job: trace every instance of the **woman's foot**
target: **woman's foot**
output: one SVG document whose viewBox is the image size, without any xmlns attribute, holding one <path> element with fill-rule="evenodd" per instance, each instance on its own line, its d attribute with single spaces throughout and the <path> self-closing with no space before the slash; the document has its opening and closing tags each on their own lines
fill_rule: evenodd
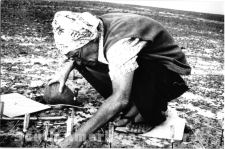
<svg viewBox="0 0 225 149">
<path fill-rule="evenodd" d="M 161 111 L 162 112 L 157 114 L 157 115 L 158 116 L 154 115 L 155 117 L 152 117 L 152 121 L 149 123 L 146 122 L 139 112 L 137 108 L 133 103 L 126 111 L 126 112 L 120 115 L 114 122 L 114 126 L 117 127 L 116 130 L 120 130 L 123 132 L 139 134 L 147 132 L 154 128 L 156 126 L 160 124 L 165 121 L 167 116 L 167 112 Z"/>
<path fill-rule="evenodd" d="M 143 134 L 148 132 L 154 128 L 155 127 L 148 124 L 142 123 L 129 123 L 126 127 L 126 132 L 129 133 L 139 134 Z"/>
<path fill-rule="evenodd" d="M 119 127 L 121 127 L 126 125 L 132 120 L 130 118 L 122 117 L 121 116 L 118 120 L 114 121 L 114 126 Z"/>
<path fill-rule="evenodd" d="M 126 125 L 130 122 L 133 121 L 138 122 L 143 121 L 143 119 L 139 112 L 137 108 L 133 103 L 128 109 L 127 111 L 122 114 L 114 121 L 114 125 L 117 127 L 121 127 Z"/>
<path fill-rule="evenodd" d="M 152 126 L 146 123 L 139 123 L 129 122 L 126 126 L 122 127 L 116 127 L 115 131 L 126 133 L 141 134 L 147 133 L 148 132 L 154 128 L 154 126 Z"/>
<path fill-rule="evenodd" d="M 126 115 L 124 116 L 120 116 L 118 119 L 114 121 L 114 125 L 117 127 L 121 127 L 126 125 L 130 122 L 140 123 L 144 122 L 144 120 L 140 113 L 138 113 L 132 117 L 127 117 Z"/>
<path fill-rule="evenodd" d="M 115 123 L 116 129 L 116 131 L 121 132 L 128 133 L 141 134 L 146 133 L 153 129 L 155 126 L 159 125 L 165 121 L 167 117 L 167 113 L 166 112 L 162 112 L 156 120 L 151 123 L 149 123 L 145 122 L 143 118 L 140 114 L 140 113 L 136 115 L 133 119 L 125 118 L 119 119 L 117 123 Z"/>
<path fill-rule="evenodd" d="M 134 116 L 131 118 L 127 117 L 123 117 L 115 122 L 114 123 L 115 126 L 117 127 L 116 130 L 122 132 L 128 133 L 141 134 L 145 133 L 149 131 L 153 128 L 152 126 L 144 122 L 144 120 L 140 113 L 138 113 L 138 114 Z"/>
</svg>

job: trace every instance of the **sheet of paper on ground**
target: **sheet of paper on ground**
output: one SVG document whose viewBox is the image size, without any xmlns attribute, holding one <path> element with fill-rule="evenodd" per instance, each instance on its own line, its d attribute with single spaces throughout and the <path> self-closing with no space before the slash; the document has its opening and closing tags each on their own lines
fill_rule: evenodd
<svg viewBox="0 0 225 149">
<path fill-rule="evenodd" d="M 10 117 L 14 117 L 23 115 L 27 113 L 31 113 L 36 112 L 50 108 L 50 106 L 42 104 L 25 97 L 25 96 L 22 95 L 17 93 L 13 93 L 9 94 L 1 95 L 1 101 L 5 103 L 4 104 L 3 115 Z"/>
<path fill-rule="evenodd" d="M 182 140 L 183 136 L 184 129 L 185 125 L 185 120 L 179 117 L 175 109 L 169 108 L 168 111 L 168 116 L 166 121 L 160 125 L 156 127 L 152 130 L 151 131 L 144 134 L 142 134 L 142 136 L 151 137 L 159 138 L 170 139 L 171 139 L 173 135 L 173 139 L 176 140 Z M 171 130 L 171 126 L 173 127 Z"/>
</svg>

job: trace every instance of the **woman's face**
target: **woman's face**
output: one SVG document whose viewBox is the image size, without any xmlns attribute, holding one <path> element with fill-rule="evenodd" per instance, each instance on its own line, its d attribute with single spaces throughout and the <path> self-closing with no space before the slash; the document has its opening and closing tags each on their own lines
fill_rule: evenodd
<svg viewBox="0 0 225 149">
<path fill-rule="evenodd" d="M 79 49 L 75 49 L 77 50 L 70 51 L 66 54 L 65 55 L 69 58 L 77 57 L 79 53 L 79 51 L 78 53 Z"/>
<path fill-rule="evenodd" d="M 95 51 L 99 48 L 98 45 L 98 41 L 97 40 L 93 40 L 91 41 L 87 44 L 80 48 L 84 51 L 88 49 L 93 49 Z"/>
<path fill-rule="evenodd" d="M 80 48 L 69 52 L 66 54 L 65 54 L 68 58 L 77 57 L 79 55 L 79 51 L 82 51 L 80 50 L 84 51 L 88 50 L 93 49 L 93 51 L 96 51 L 98 48 L 98 41 L 97 40 L 93 40 L 91 41 L 87 44 Z"/>
</svg>

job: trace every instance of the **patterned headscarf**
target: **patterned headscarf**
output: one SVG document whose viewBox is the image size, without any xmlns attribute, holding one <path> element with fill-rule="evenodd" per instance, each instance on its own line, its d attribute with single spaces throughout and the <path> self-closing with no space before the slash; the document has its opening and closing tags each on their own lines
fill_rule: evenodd
<svg viewBox="0 0 225 149">
<path fill-rule="evenodd" d="M 81 48 L 92 40 L 96 39 L 98 36 L 98 32 L 97 28 L 99 24 L 100 20 L 98 18 L 91 14 L 87 12 L 81 13 L 76 13 L 69 11 L 60 11 L 55 14 L 52 24 L 54 36 L 56 47 L 60 50 L 62 54 L 66 54 L 70 51 Z"/>
</svg>

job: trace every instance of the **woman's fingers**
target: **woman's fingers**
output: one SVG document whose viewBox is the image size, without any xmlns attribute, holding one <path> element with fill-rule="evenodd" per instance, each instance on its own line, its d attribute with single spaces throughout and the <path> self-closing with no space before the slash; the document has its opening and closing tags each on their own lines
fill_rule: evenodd
<svg viewBox="0 0 225 149">
<path fill-rule="evenodd" d="M 59 89 L 59 93 L 62 93 L 63 92 L 63 88 L 65 84 L 65 82 L 64 81 L 60 81 Z"/>
<path fill-rule="evenodd" d="M 48 83 L 48 85 L 50 85 L 54 83 L 59 82 L 59 81 L 55 79 L 51 79 Z"/>
<path fill-rule="evenodd" d="M 58 89 L 59 93 L 62 93 L 63 92 L 63 88 L 65 84 L 65 79 L 58 77 L 56 77 L 52 79 L 48 82 L 48 85 L 50 85 L 57 82 L 59 83 L 59 91 Z"/>
</svg>

